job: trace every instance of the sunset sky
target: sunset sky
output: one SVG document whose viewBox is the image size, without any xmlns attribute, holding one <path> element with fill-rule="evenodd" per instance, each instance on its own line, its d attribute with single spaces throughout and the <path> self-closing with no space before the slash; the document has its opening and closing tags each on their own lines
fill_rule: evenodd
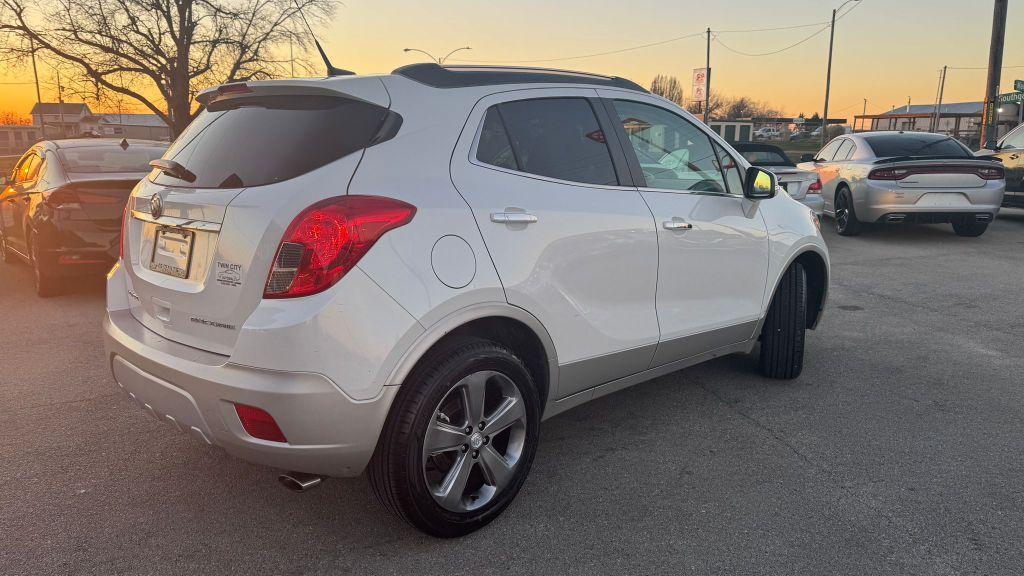
<svg viewBox="0 0 1024 576">
<path fill-rule="evenodd" d="M 573 69 L 624 76 L 647 86 L 657 73 L 678 75 L 689 96 L 690 72 L 705 63 L 704 35 L 620 53 L 582 58 L 569 58 L 663 41 L 712 28 L 712 89 L 731 96 L 746 96 L 771 103 L 788 114 L 820 112 L 823 103 L 828 40 L 827 30 L 799 45 L 773 55 L 747 56 L 731 52 L 764 53 L 783 49 L 822 29 L 840 0 L 721 0 L 717 1 L 643 0 L 521 0 L 515 3 L 490 0 L 346 0 L 332 24 L 320 32 L 323 45 L 336 65 L 363 73 L 387 72 L 398 66 L 422 60 L 423 56 L 403 53 L 405 46 L 442 54 L 461 45 L 473 48 L 457 56 L 474 62 L 531 65 Z M 893 106 L 934 101 L 939 69 L 944 65 L 979 69 L 949 71 L 944 101 L 951 102 L 982 99 L 992 17 L 992 0 L 863 0 L 836 25 L 836 43 L 830 116 L 850 118 L 861 111 L 865 97 L 869 113 L 889 110 Z M 1014 33 L 1024 27 L 1024 7 L 1010 3 L 1002 91 L 1011 91 L 1013 78 L 1024 77 L 1024 35 Z M 9 83 L 31 81 L 31 70 L 0 70 L 0 110 L 27 112 L 36 98 L 33 85 Z M 56 90 L 44 69 L 43 100 L 55 100 Z M 795 29 L 743 33 L 731 31 L 817 24 Z M 449 63 L 463 63 L 455 57 Z"/>
</svg>

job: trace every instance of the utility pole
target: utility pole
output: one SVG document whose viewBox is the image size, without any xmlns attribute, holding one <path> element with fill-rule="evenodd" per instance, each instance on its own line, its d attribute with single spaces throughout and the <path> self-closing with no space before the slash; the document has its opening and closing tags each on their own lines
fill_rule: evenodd
<svg viewBox="0 0 1024 576">
<path fill-rule="evenodd" d="M 990 44 L 990 52 L 988 72 L 985 94 L 983 122 L 980 144 L 981 148 L 994 149 L 998 139 L 998 119 L 997 102 L 1000 82 L 1008 4 L 1008 0 L 994 0 L 993 23 Z"/>
<path fill-rule="evenodd" d="M 866 114 L 866 109 L 868 100 L 865 97 L 863 100 L 863 105 L 861 119 L 861 128 L 863 131 L 864 127 L 864 123 Z"/>
<path fill-rule="evenodd" d="M 934 125 L 932 132 L 938 132 L 941 116 L 941 109 L 944 93 L 944 84 L 945 84 L 948 66 L 943 66 L 941 77 L 938 97 L 936 105 Z"/>
<path fill-rule="evenodd" d="M 58 108 L 60 128 L 59 136 L 63 137 L 67 136 L 66 132 L 66 128 L 64 124 L 63 105 L 63 89 L 60 78 L 59 68 L 56 68 L 56 76 L 58 88 Z"/>
<path fill-rule="evenodd" d="M 830 28 L 830 36 L 826 82 L 825 99 L 821 130 L 821 145 L 824 146 L 827 141 L 828 117 L 828 111 L 830 91 L 831 72 L 833 55 L 835 24 L 837 12 L 850 2 L 857 2 L 861 0 L 847 0 L 837 8 L 833 9 L 832 14 Z"/>
<path fill-rule="evenodd" d="M 45 116 L 43 111 L 40 88 L 35 55 L 34 41 L 30 35 L 30 50 L 32 62 L 32 67 L 35 81 L 35 85 L 37 96 L 37 103 L 39 110 L 39 115 L 42 134 L 42 139 L 47 140 L 46 133 Z"/>
<path fill-rule="evenodd" d="M 711 75 L 710 58 L 711 32 L 710 27 L 706 30 L 707 37 L 706 60 L 705 89 L 704 116 L 704 121 L 705 125 L 709 125 L 710 119 L 710 112 L 709 108 L 710 98 L 710 79 Z"/>
</svg>

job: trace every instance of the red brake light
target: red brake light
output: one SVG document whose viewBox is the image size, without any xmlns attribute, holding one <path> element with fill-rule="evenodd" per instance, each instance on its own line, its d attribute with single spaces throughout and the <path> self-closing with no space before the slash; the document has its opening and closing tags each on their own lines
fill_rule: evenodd
<svg viewBox="0 0 1024 576">
<path fill-rule="evenodd" d="M 822 188 L 822 184 L 820 178 L 810 185 L 808 189 L 808 193 L 820 193 Z"/>
<path fill-rule="evenodd" d="M 910 171 L 907 169 L 900 169 L 889 168 L 885 169 L 876 169 L 869 172 L 868 178 L 872 180 L 899 180 L 909 175 Z"/>
<path fill-rule="evenodd" d="M 334 285 L 362 258 L 382 235 L 391 230 L 409 224 L 416 212 L 416 207 L 401 201 L 384 197 L 351 195 L 326 199 L 311 206 L 298 215 L 289 226 L 278 248 L 265 288 L 264 298 L 289 298 L 319 293 Z"/>
<path fill-rule="evenodd" d="M 243 93 L 253 93 L 252 89 L 242 82 L 236 82 L 219 86 L 217 89 L 218 94 Z"/>
<path fill-rule="evenodd" d="M 900 180 L 914 174 L 974 174 L 985 180 L 998 180 L 1004 178 L 1004 171 L 1002 167 L 996 166 L 974 166 L 952 165 L 932 165 L 930 166 L 913 166 L 898 168 L 890 168 L 874 169 L 869 172 L 868 178 L 874 180 Z"/>
<path fill-rule="evenodd" d="M 286 443 L 287 440 L 274 419 L 271 415 L 262 409 L 240 404 L 235 404 L 235 410 L 243 427 L 248 434 L 253 437 L 259 439 L 276 442 Z"/>
</svg>

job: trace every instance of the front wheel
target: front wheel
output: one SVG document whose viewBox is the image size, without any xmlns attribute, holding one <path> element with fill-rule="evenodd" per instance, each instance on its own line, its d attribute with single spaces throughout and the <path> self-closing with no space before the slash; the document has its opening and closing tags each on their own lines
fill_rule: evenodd
<svg viewBox="0 0 1024 576">
<path fill-rule="evenodd" d="M 500 344 L 476 338 L 456 341 L 427 356 L 402 386 L 384 428 L 368 472 L 372 489 L 384 506 L 420 530 L 438 537 L 460 537 L 484 526 L 498 516 L 520 491 L 532 464 L 538 441 L 540 411 L 538 391 L 528 370 L 515 354 Z"/>
<path fill-rule="evenodd" d="M 966 219 L 958 221 L 953 221 L 952 226 L 954 231 L 958 236 L 969 237 L 977 237 L 982 235 L 987 230 L 988 224 L 987 222 L 979 222 L 975 220 L 969 220 Z"/>
<path fill-rule="evenodd" d="M 793 379 L 801 374 L 803 366 L 807 303 L 805 271 L 800 263 L 794 263 L 784 275 L 770 305 L 760 336 L 761 343 L 759 361 L 760 372 L 767 377 L 781 379 Z"/>
</svg>

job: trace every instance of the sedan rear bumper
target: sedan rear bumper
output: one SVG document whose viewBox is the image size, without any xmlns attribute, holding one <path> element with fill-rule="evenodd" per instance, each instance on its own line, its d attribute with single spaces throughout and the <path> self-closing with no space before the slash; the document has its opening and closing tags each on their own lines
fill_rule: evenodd
<svg viewBox="0 0 1024 576">
<path fill-rule="evenodd" d="M 1003 181 L 992 181 L 981 187 L 961 189 L 953 188 L 900 188 L 892 183 L 871 181 L 864 184 L 860 194 L 854 194 L 855 211 L 860 220 L 868 222 L 919 221 L 950 222 L 954 219 L 984 215 L 991 221 L 998 214 L 1003 198 L 1005 185 Z"/>
</svg>

